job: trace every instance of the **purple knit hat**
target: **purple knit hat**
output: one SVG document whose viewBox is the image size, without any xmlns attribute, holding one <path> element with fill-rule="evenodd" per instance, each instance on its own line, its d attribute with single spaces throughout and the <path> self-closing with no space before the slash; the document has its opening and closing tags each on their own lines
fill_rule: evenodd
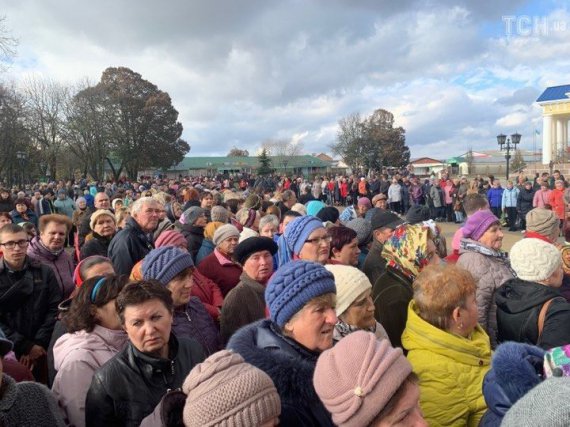
<svg viewBox="0 0 570 427">
<path fill-rule="evenodd" d="M 491 225 L 500 221 L 490 210 L 479 210 L 469 217 L 466 222 L 462 229 L 464 238 L 469 238 L 476 241 L 479 240 Z"/>
</svg>

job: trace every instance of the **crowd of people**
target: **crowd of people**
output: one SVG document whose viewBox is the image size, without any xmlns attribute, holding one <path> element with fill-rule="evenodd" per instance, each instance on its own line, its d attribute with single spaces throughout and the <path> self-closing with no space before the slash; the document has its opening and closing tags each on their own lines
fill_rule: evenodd
<svg viewBox="0 0 570 427">
<path fill-rule="evenodd" d="M 503 187 L 496 177 L 417 177 L 404 170 L 376 176 L 278 177 L 223 176 L 94 183 L 83 179 L 76 182 L 53 182 L 0 191 L 0 426 L 479 426 L 569 426 L 570 406 L 565 394 L 570 388 L 570 249 L 566 218 L 570 209 L 570 188 L 557 170 L 530 178 L 521 174 Z M 508 254 L 502 248 L 504 229 L 523 232 Z M 448 246 L 440 222 L 459 224 Z"/>
</svg>

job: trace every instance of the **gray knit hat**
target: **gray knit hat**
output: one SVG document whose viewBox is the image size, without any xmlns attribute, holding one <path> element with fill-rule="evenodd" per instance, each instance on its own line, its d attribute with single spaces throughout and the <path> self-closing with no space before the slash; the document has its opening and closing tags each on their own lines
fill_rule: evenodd
<svg viewBox="0 0 570 427">
<path fill-rule="evenodd" d="M 211 210 L 211 219 L 214 223 L 214 221 L 225 223 L 228 223 L 230 215 L 228 210 L 222 206 L 213 206 Z"/>
<path fill-rule="evenodd" d="M 528 212 L 526 216 L 526 231 L 533 231 L 544 236 L 551 236 L 555 229 L 559 228 L 559 220 L 554 211 L 542 208 L 535 208 Z"/>
<path fill-rule="evenodd" d="M 230 224 L 226 224 L 216 229 L 212 240 L 215 246 L 217 246 L 225 240 L 231 237 L 238 237 L 239 239 L 240 234 L 239 230 L 234 225 Z"/>
<path fill-rule="evenodd" d="M 192 226 L 198 218 L 206 214 L 206 210 L 200 207 L 196 206 L 193 206 L 184 211 L 179 221 L 183 224 L 184 224 Z"/>
<path fill-rule="evenodd" d="M 501 427 L 567 427 L 570 423 L 570 401 L 568 397 L 570 394 L 570 377 L 553 377 L 546 380 L 532 389 L 512 406 L 503 419 Z"/>
<path fill-rule="evenodd" d="M 372 237 L 372 228 L 371 223 L 367 220 L 363 218 L 356 218 L 347 222 L 345 226 L 355 231 L 357 234 L 358 245 L 361 246 L 369 243 Z"/>
<path fill-rule="evenodd" d="M 237 427 L 259 426 L 279 417 L 281 410 L 281 404 L 279 395 L 271 379 L 266 373 L 250 364 L 246 363 L 241 356 L 228 350 L 223 350 L 212 355 L 203 362 L 195 366 L 185 380 L 182 388 L 187 397 L 183 412 L 183 420 L 186 427 L 230 426 Z"/>
</svg>

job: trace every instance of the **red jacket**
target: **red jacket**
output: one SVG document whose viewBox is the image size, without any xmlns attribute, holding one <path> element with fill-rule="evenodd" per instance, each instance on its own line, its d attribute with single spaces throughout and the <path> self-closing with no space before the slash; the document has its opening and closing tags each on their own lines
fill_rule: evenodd
<svg viewBox="0 0 570 427">
<path fill-rule="evenodd" d="M 556 214 L 559 219 L 564 219 L 565 215 L 564 189 L 553 189 L 550 195 L 550 204 L 552 207 L 552 209 Z"/>
<path fill-rule="evenodd" d="M 220 312 L 224 299 L 221 291 L 217 284 L 204 275 L 199 270 L 195 270 L 194 275 L 193 273 L 194 284 L 191 291 L 191 295 L 198 297 L 211 317 L 218 323 Z"/>
<path fill-rule="evenodd" d="M 216 250 L 204 258 L 197 267 L 198 271 L 211 280 L 219 287 L 224 297 L 237 285 L 240 280 L 242 269 L 238 264 L 232 263 L 228 263 L 223 265 L 217 260 Z"/>
</svg>

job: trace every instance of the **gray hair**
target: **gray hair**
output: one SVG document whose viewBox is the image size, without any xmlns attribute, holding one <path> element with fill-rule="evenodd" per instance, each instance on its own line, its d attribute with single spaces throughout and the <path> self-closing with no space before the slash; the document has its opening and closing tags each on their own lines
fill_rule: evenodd
<svg viewBox="0 0 570 427">
<path fill-rule="evenodd" d="M 147 205 L 148 204 L 155 204 L 160 205 L 159 201 L 152 197 L 142 197 L 138 199 L 130 206 L 130 211 L 133 216 L 142 210 L 143 206 Z"/>
<path fill-rule="evenodd" d="M 266 225 L 270 223 L 274 225 L 274 226 L 278 228 L 279 226 L 279 220 L 276 216 L 272 214 L 268 214 L 260 219 L 259 228 L 260 230 Z"/>
</svg>

